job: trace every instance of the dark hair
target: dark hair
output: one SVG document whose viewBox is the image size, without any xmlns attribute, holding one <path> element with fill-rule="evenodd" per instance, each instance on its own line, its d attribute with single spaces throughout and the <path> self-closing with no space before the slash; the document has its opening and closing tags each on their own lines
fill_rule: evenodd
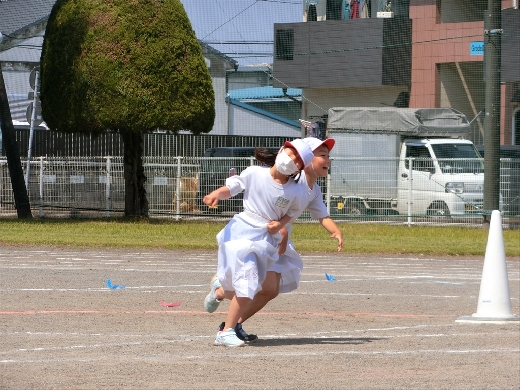
<svg viewBox="0 0 520 390">
<path fill-rule="evenodd" d="M 270 167 L 274 166 L 275 164 L 276 157 L 278 153 L 273 152 L 265 148 L 256 147 L 254 151 L 254 155 L 255 159 L 259 161 L 262 165 Z"/>
<path fill-rule="evenodd" d="M 271 167 L 275 165 L 275 161 L 278 154 L 278 152 L 273 152 L 269 150 L 264 148 L 256 147 L 254 151 L 254 155 L 255 159 L 261 163 L 261 165 Z M 301 176 L 301 171 L 291 176 L 297 183 Z"/>
</svg>

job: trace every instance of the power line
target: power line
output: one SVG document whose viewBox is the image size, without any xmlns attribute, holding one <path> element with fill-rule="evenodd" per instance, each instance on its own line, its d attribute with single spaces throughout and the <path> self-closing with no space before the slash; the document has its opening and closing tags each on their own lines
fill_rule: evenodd
<svg viewBox="0 0 520 390">
<path fill-rule="evenodd" d="M 211 45 L 227 44 L 240 45 L 273 45 L 275 41 L 203 41 L 203 43 Z"/>
<path fill-rule="evenodd" d="M 250 8 L 255 5 L 258 0 L 257 0 L 247 7 L 235 15 L 231 18 L 227 20 L 227 21 L 223 23 L 208 34 L 201 40 L 203 40 L 207 37 L 209 36 L 222 27 L 226 24 L 230 22 L 241 14 L 243 13 Z"/>
</svg>

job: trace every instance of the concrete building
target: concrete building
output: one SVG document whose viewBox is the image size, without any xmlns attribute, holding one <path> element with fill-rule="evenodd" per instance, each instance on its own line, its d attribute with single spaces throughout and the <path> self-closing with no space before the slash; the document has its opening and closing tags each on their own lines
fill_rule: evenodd
<svg viewBox="0 0 520 390">
<path fill-rule="evenodd" d="M 391 2 L 374 0 L 302 0 L 302 22 L 274 24 L 275 48 L 273 70 L 273 87 L 302 88 L 302 119 L 321 118 L 331 106 L 389 106 L 422 108 L 451 107 L 463 112 L 472 122 L 471 139 L 477 144 L 483 143 L 483 118 L 485 83 L 483 62 L 484 20 L 488 0 L 395 0 Z M 501 94 L 501 145 L 520 145 L 520 24 L 520 11 L 517 0 L 501 0 L 502 9 Z M 353 18 L 353 5 L 359 8 Z"/>
</svg>

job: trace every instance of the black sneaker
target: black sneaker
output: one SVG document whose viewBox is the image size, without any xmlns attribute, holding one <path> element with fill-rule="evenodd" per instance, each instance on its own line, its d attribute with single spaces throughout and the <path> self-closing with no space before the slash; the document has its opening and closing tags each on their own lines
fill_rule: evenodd
<svg viewBox="0 0 520 390">
<path fill-rule="evenodd" d="M 239 339 L 249 343 L 253 343 L 257 341 L 258 339 L 257 335 L 252 334 L 248 334 L 243 330 L 242 325 L 243 324 L 238 323 L 235 328 L 235 332 L 236 334 Z M 223 331 L 226 322 L 222 322 L 219 327 L 219 331 Z"/>
</svg>

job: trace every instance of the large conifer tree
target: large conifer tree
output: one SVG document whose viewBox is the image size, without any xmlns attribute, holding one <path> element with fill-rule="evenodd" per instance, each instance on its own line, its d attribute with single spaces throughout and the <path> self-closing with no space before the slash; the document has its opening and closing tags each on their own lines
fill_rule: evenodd
<svg viewBox="0 0 520 390">
<path fill-rule="evenodd" d="M 148 216 L 148 204 L 144 187 L 145 178 L 142 163 L 143 133 L 159 129 L 172 131 L 189 130 L 195 134 L 211 131 L 215 118 L 214 93 L 210 76 L 199 44 L 183 6 L 179 0 L 57 0 L 48 20 L 41 58 L 41 95 L 43 119 L 51 129 L 68 132 L 92 132 L 117 131 L 121 133 L 124 143 L 125 195 L 125 215 L 130 216 Z"/>
</svg>

